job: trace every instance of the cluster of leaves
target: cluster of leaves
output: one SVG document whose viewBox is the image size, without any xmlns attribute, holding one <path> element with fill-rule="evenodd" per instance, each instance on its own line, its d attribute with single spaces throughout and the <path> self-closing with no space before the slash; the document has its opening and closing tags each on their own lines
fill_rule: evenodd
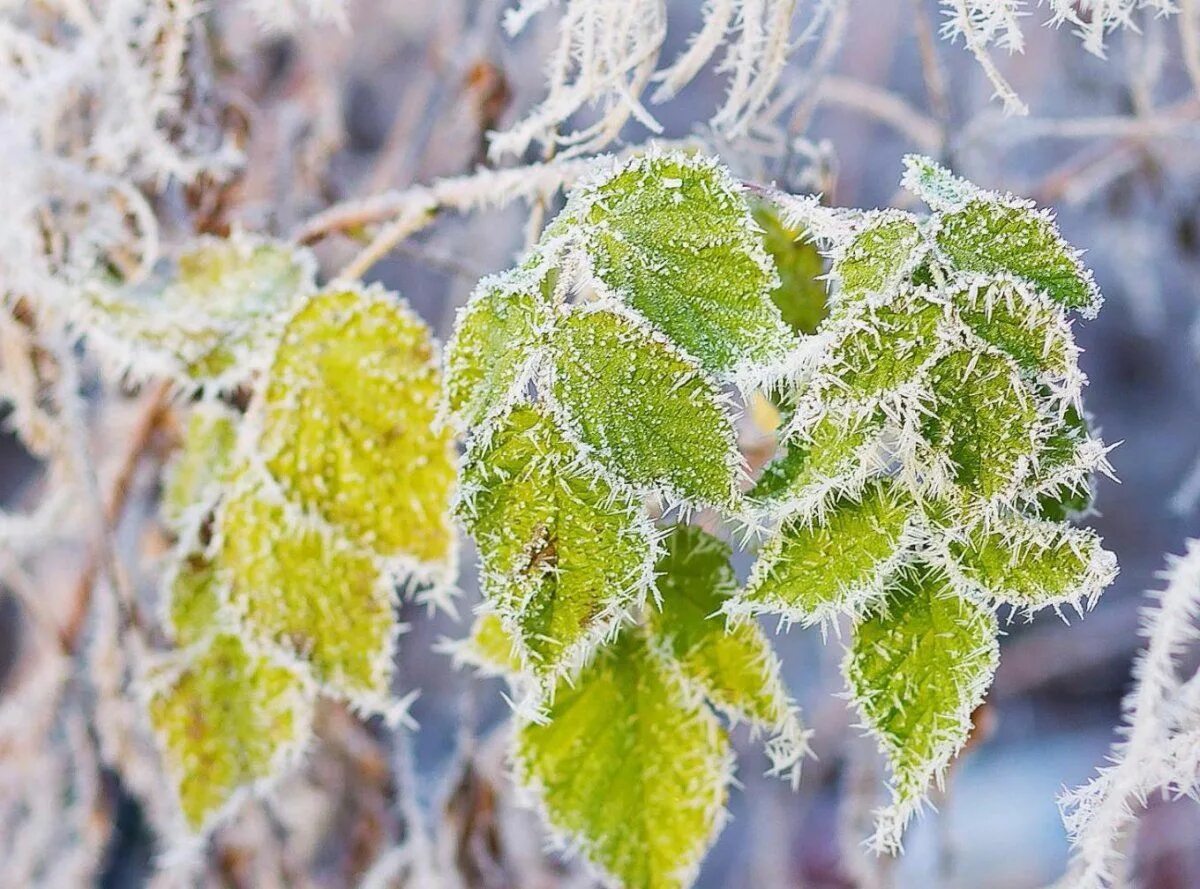
<svg viewBox="0 0 1200 889">
<path fill-rule="evenodd" d="M 161 512 L 178 539 L 167 581 L 165 622 L 179 647 L 148 679 L 149 709 L 190 830 L 208 828 L 250 788 L 279 774 L 309 739 L 314 697 L 323 692 L 370 711 L 389 711 L 396 624 L 394 594 L 402 577 L 443 584 L 455 553 L 449 505 L 456 468 L 451 432 L 436 423 L 441 397 L 439 358 L 426 326 L 393 295 L 376 288 L 336 285 L 316 290 L 310 258 L 279 245 L 244 240 L 203 242 L 182 258 L 176 274 L 156 291 L 119 292 L 90 306 L 136 355 L 146 355 L 190 389 L 216 394 L 233 385 L 254 387 L 246 416 L 215 398 L 192 405 L 181 452 L 169 474 Z"/>
<path fill-rule="evenodd" d="M 905 823 L 965 740 L 996 665 L 998 626 L 992 610 L 1001 602 L 1027 613 L 1049 606 L 1089 606 L 1116 574 L 1116 563 L 1092 531 L 1068 527 L 1063 520 L 1089 507 L 1093 473 L 1107 469 L 1104 446 L 1089 433 L 1080 402 L 1083 383 L 1067 313 L 1094 314 L 1100 297 L 1075 251 L 1061 239 L 1050 216 L 1019 200 L 982 191 L 922 158 L 909 158 L 905 184 L 934 210 L 926 219 L 897 211 L 838 213 L 828 247 L 835 290 L 819 356 L 782 398 L 787 416 L 780 453 L 748 495 L 777 529 L 764 546 L 746 587 L 724 607 L 733 618 L 769 613 L 809 626 L 848 615 L 855 625 L 845 664 L 847 682 L 865 721 L 889 757 L 893 778 L 893 804 L 880 815 L 875 843 L 883 849 L 897 849 Z"/>
<path fill-rule="evenodd" d="M 810 202 L 781 199 L 799 224 L 823 232 L 834 283 L 828 307 L 811 293 L 811 256 L 790 248 L 792 229 L 760 208 L 760 229 L 737 183 L 711 162 L 678 154 L 654 154 L 603 170 L 579 188 L 519 268 L 483 282 L 462 315 L 447 353 L 447 386 L 454 419 L 470 434 L 457 511 L 480 548 L 485 604 L 462 658 L 502 673 L 525 694 L 515 741 L 516 777 L 542 804 L 548 821 L 614 881 L 626 885 L 684 885 L 719 821 L 729 771 L 726 744 L 705 704 L 773 731 L 776 767 L 793 768 L 805 741 L 753 616 L 770 613 L 808 626 L 848 615 L 854 626 L 844 668 L 851 693 L 891 764 L 893 801 L 879 816 L 876 845 L 894 851 L 907 821 L 965 741 L 998 659 L 998 602 L 1024 610 L 1090 604 L 1117 571 L 1095 535 L 1063 521 L 1089 507 L 1092 474 L 1106 469 L 1105 448 L 1089 431 L 1079 402 L 1083 383 L 1067 312 L 1095 313 L 1100 300 L 1090 277 L 1047 215 L 1023 201 L 982 191 L 922 159 L 910 159 L 906 182 L 934 211 L 929 215 L 819 210 Z M 647 504 L 711 509 L 771 531 L 745 587 L 737 590 L 724 543 L 682 524 L 666 535 L 666 554 L 645 510 Z M 744 494 L 728 388 L 772 391 L 785 418 L 779 455 Z"/>
<path fill-rule="evenodd" d="M 775 771 L 794 775 L 805 746 L 805 733 L 778 677 L 779 665 L 764 635 L 751 623 L 729 630 L 716 615 L 736 591 L 728 544 L 694 526 L 657 530 L 646 506 L 739 509 L 744 468 L 736 444 L 729 382 L 749 389 L 796 348 L 796 338 L 771 300 L 778 279 L 740 186 L 713 162 L 684 155 L 653 153 L 622 164 L 609 163 L 577 188 L 538 244 L 515 270 L 483 281 L 461 315 L 447 353 L 447 389 L 453 418 L 469 434 L 457 512 L 478 543 L 486 603 L 463 657 L 501 671 L 523 692 L 514 749 L 519 781 L 540 800 L 549 822 L 613 880 L 629 886 L 685 885 L 720 824 L 731 773 L 728 738 L 712 709 L 771 734 L 767 747 Z"/>
</svg>

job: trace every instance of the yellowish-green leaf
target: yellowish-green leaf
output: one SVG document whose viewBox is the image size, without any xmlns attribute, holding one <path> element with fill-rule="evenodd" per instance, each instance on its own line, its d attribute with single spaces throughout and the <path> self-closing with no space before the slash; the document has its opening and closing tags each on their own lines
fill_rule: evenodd
<svg viewBox="0 0 1200 889">
<path fill-rule="evenodd" d="M 864 227 L 834 259 L 832 274 L 840 282 L 839 303 L 848 308 L 855 302 L 871 294 L 887 296 L 894 292 L 912 271 L 919 258 L 922 245 L 920 230 L 912 215 L 895 211 L 881 211 L 866 215 Z"/>
<path fill-rule="evenodd" d="M 512 677 L 518 676 L 523 669 L 519 651 L 511 634 L 505 629 L 501 618 L 495 612 L 483 612 L 476 616 L 470 634 L 466 639 L 452 643 L 450 649 L 457 662 L 469 664 L 488 674 L 501 675 Z"/>
<path fill-rule="evenodd" d="M 243 795 L 255 785 L 273 778 L 297 756 L 310 734 L 312 694 L 298 673 L 249 652 L 237 636 L 217 635 L 208 647 L 196 654 L 176 676 L 153 693 L 148 708 L 186 823 L 196 833 L 209 829 Z"/>
<path fill-rule="evenodd" d="M 1039 429 L 1034 393 L 1021 381 L 1017 367 L 1007 358 L 991 353 L 959 349 L 941 358 L 930 372 L 930 386 L 935 398 L 922 425 L 923 436 L 947 460 L 950 479 L 972 495 L 990 499 L 1009 489 L 1029 472 L 1028 460 L 1037 448 Z"/>
<path fill-rule="evenodd" d="M 642 602 L 653 580 L 654 533 L 637 500 L 584 465 L 548 416 L 529 405 L 518 405 L 468 453 L 459 513 L 476 540 L 481 554 L 485 592 L 530 668 L 539 674 L 556 674 L 571 667 L 617 630 L 621 621 Z"/>
<path fill-rule="evenodd" d="M 309 252 L 267 239 L 238 235 L 227 240 L 200 239 L 180 257 L 170 274 L 154 278 L 148 283 L 110 292 L 92 288 L 85 295 L 85 316 L 93 342 L 138 371 L 168 375 L 187 385 L 229 388 L 243 382 L 251 372 L 260 368 L 259 357 L 266 354 L 287 312 L 312 291 L 316 265 Z"/>
<path fill-rule="evenodd" d="M 584 186 L 573 198 L 569 210 L 585 225 L 584 244 L 595 276 L 612 292 L 711 372 L 736 374 L 761 368 L 783 358 L 795 341 L 770 297 L 779 282 L 740 187 L 715 160 L 680 153 L 650 154 L 631 159 Z"/>
<path fill-rule="evenodd" d="M 1117 574 L 1116 561 L 1112 554 L 1102 548 L 1099 537 L 1090 530 L 1069 527 L 1059 522 L 1032 520 L 1014 514 L 949 536 L 945 544 L 951 570 L 962 582 L 990 599 L 1031 610 L 1067 602 L 1079 602 L 1090 605 Z"/>
<path fill-rule="evenodd" d="M 476 426 L 492 412 L 515 398 L 514 390 L 532 373 L 542 328 L 545 323 L 540 276 L 536 271 L 516 269 L 505 274 L 485 279 L 480 283 L 470 301 L 459 313 L 454 334 L 446 349 L 446 389 L 449 407 L 465 429 Z"/>
<path fill-rule="evenodd" d="M 800 761 L 806 749 L 806 737 L 795 707 L 781 681 L 779 663 L 764 632 L 752 621 L 741 621 L 727 627 L 722 609 L 736 590 L 736 580 L 730 561 L 730 547 L 697 526 L 677 525 L 665 540 L 665 551 L 657 566 L 660 609 L 649 612 L 648 629 L 677 663 L 686 682 L 692 683 L 720 710 L 775 735 L 767 744 L 773 771 L 798 781 Z"/>
<path fill-rule="evenodd" d="M 775 613 L 805 625 L 831 619 L 842 613 L 855 614 L 882 594 L 884 581 L 903 552 L 902 539 L 911 519 L 912 503 L 902 487 L 883 478 L 868 485 L 859 495 L 841 497 L 815 516 L 788 520 L 762 549 L 747 585 L 725 608 L 732 615 Z"/>
<path fill-rule="evenodd" d="M 1074 370 L 1077 350 L 1061 310 L 1036 297 L 1023 285 L 1007 281 L 1000 281 L 981 286 L 971 286 L 956 296 L 960 318 L 977 337 L 1008 354 L 1027 375 L 1038 376 L 1065 377 Z"/>
<path fill-rule="evenodd" d="M 631 629 L 601 651 L 573 682 L 560 682 L 544 723 L 523 723 L 518 729 L 515 754 L 517 778 L 540 798 L 546 819 L 617 885 L 647 889 L 682 889 L 689 886 L 701 859 L 721 825 L 731 768 L 729 744 L 715 717 L 653 651 L 641 630 Z"/>
<path fill-rule="evenodd" d="M 236 440 L 240 415 L 219 403 L 206 401 L 196 404 L 189 414 L 182 447 L 167 472 L 161 507 L 164 520 L 179 534 L 189 515 L 200 517 L 214 505 L 228 479 L 231 458 Z"/>
<path fill-rule="evenodd" d="M 892 803 L 879 816 L 874 844 L 884 851 L 897 851 L 904 827 L 921 804 L 929 785 L 940 775 L 968 738 L 972 711 L 982 702 L 998 660 L 997 623 L 991 612 L 956 594 L 945 575 L 919 563 L 899 573 L 889 587 L 886 599 L 877 602 L 869 616 L 857 626 L 844 666 L 849 686 L 867 724 L 884 749 L 891 767 Z"/>
<path fill-rule="evenodd" d="M 448 509 L 456 469 L 451 431 L 436 425 L 441 396 L 441 379 L 434 346 L 426 326 L 393 294 L 371 287 L 364 290 L 331 290 L 316 295 L 289 321 L 272 364 L 261 405 L 261 447 L 271 473 L 294 502 L 326 520 L 353 541 L 383 557 L 424 564 L 444 562 L 452 551 L 453 535 Z"/>
<path fill-rule="evenodd" d="M 251 471 L 237 481 L 219 510 L 221 580 L 228 587 L 230 600 L 247 633 L 304 663 L 317 681 L 335 693 L 372 706 L 381 705 L 389 693 L 396 622 L 393 613 L 393 585 L 374 555 L 350 542 L 330 527 L 286 502 L 271 482 Z"/>
<path fill-rule="evenodd" d="M 741 465 L 731 421 L 715 385 L 686 357 L 644 326 L 611 310 L 586 307 L 565 314 L 551 339 L 554 358 L 552 394 L 567 417 L 571 430 L 606 468 L 636 486 L 661 490 L 681 501 L 728 506 L 736 500 L 736 480 Z"/>
<path fill-rule="evenodd" d="M 220 628 L 219 617 L 221 599 L 216 566 L 200 552 L 190 552 L 178 556 L 178 561 L 167 574 L 167 624 L 178 645 L 184 647 L 193 645 L 213 635 Z"/>
</svg>

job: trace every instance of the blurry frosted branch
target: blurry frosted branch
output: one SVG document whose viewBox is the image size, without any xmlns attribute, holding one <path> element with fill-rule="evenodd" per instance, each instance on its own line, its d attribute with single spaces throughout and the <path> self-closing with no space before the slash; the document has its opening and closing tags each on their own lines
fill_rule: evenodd
<svg viewBox="0 0 1200 889">
<path fill-rule="evenodd" d="M 651 81 L 659 82 L 651 100 L 656 103 L 668 102 L 725 48 L 718 70 L 728 75 L 728 89 L 723 103 L 709 122 L 721 135 L 732 138 L 746 135 L 770 102 L 793 47 L 809 42 L 823 30 L 833 10 L 843 7 L 848 0 L 813 0 L 802 31 L 792 33 L 799 0 L 708 0 L 702 7 L 700 27 L 691 37 L 687 48 L 663 69 L 658 65 L 667 30 L 666 5 L 661 0 L 529 0 L 511 9 L 505 20 L 509 35 L 517 35 L 536 16 L 552 7 L 562 7 L 557 43 L 547 63 L 547 97 L 512 128 L 494 135 L 491 150 L 493 157 L 523 154 L 532 143 L 573 156 L 599 151 L 616 139 L 631 117 L 655 134 L 662 128 L 643 104 L 642 95 Z M 597 120 L 580 128 L 561 132 L 559 128 L 577 113 L 595 109 Z"/>
<path fill-rule="evenodd" d="M 1190 540 L 1183 556 L 1168 557 L 1164 591 L 1151 594 L 1159 603 L 1145 611 L 1142 632 L 1149 642 L 1134 664 L 1135 688 L 1125 701 L 1126 721 L 1121 731 L 1125 738 L 1114 746 L 1109 766 L 1102 767 L 1094 780 L 1064 795 L 1059 802 L 1076 851 L 1063 886 L 1081 889 L 1114 885 L 1113 878 L 1128 834 L 1140 809 L 1154 791 L 1169 796 L 1196 795 L 1200 787 L 1200 678 L 1180 676 L 1180 659 L 1200 637 L 1195 621 L 1200 611 L 1200 540 Z"/>
</svg>

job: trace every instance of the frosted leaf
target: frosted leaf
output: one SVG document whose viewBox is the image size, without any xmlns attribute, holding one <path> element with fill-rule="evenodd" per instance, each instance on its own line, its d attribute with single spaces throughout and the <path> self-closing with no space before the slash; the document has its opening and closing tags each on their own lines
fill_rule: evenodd
<svg viewBox="0 0 1200 889">
<path fill-rule="evenodd" d="M 297 673 L 250 652 L 236 635 L 217 635 L 209 646 L 186 662 L 181 671 L 154 691 L 149 702 L 149 716 L 163 751 L 166 766 L 188 827 L 198 833 L 208 830 L 253 786 L 269 780 L 297 757 L 311 733 L 312 693 Z"/>
<path fill-rule="evenodd" d="M 296 504 L 322 517 L 357 544 L 389 559 L 403 560 L 406 566 L 444 562 L 452 552 L 453 534 L 448 507 L 455 475 L 455 458 L 451 431 L 436 424 L 441 401 L 441 378 L 436 350 L 426 326 L 394 295 L 377 288 L 326 291 L 314 296 L 289 320 L 269 371 L 269 379 L 256 410 L 261 424 L 260 448 L 270 472 Z"/>
<path fill-rule="evenodd" d="M 230 461 L 236 441 L 240 415 L 220 403 L 207 401 L 194 404 L 189 414 L 182 447 L 167 470 L 161 504 L 163 520 L 178 533 L 189 517 L 199 516 L 211 509 L 227 479 Z"/>
<path fill-rule="evenodd" d="M 920 230 L 915 219 L 911 215 L 894 211 L 878 211 L 865 215 L 861 228 L 843 249 L 835 254 L 831 273 L 840 285 L 837 298 L 838 307 L 847 307 L 871 294 L 890 295 L 911 273 L 919 258 L 922 241 Z"/>
<path fill-rule="evenodd" d="M 880 813 L 874 843 L 881 850 L 897 851 L 904 827 L 918 809 L 931 782 L 940 780 L 949 762 L 964 744 L 971 730 L 971 713 L 982 701 L 998 660 L 997 625 L 992 613 L 955 594 L 944 574 L 917 564 L 900 572 L 889 586 L 886 599 L 877 603 L 870 615 L 857 626 L 844 665 L 848 684 L 866 723 L 883 748 L 891 768 L 892 804 Z"/>
<path fill-rule="evenodd" d="M 869 475 L 881 468 L 877 454 L 883 429 L 882 417 L 875 413 L 847 412 L 830 410 L 785 439 L 782 454 L 767 465 L 747 497 L 757 505 L 785 512 L 805 512 L 819 505 L 823 497 L 831 493 L 853 489 L 864 483 Z"/>
<path fill-rule="evenodd" d="M 1027 375 L 1063 378 L 1077 373 L 1076 362 L 1078 351 L 1062 311 L 1036 297 L 1023 285 L 1008 281 L 1000 281 L 980 286 L 970 286 L 954 297 L 959 316 L 975 336 L 1006 353 Z"/>
<path fill-rule="evenodd" d="M 355 546 L 335 531 L 283 500 L 273 483 L 248 470 L 225 499 L 218 512 L 220 578 L 228 589 L 229 601 L 247 633 L 302 665 L 329 691 L 371 707 L 380 707 L 389 693 L 393 668 L 392 655 L 397 627 L 393 611 L 394 587 L 372 554 Z"/>
<path fill-rule="evenodd" d="M 923 201 L 936 213 L 959 210 L 970 201 L 988 198 L 987 193 L 966 179 L 954 175 L 949 170 L 930 159 L 920 155 L 911 154 L 903 157 L 904 169 L 902 184 L 909 192 Z"/>
<path fill-rule="evenodd" d="M 287 313 L 314 288 L 315 263 L 309 253 L 278 242 L 238 234 L 227 240 L 200 238 L 180 257 L 171 273 L 142 284 L 114 291 L 92 288 L 85 293 L 83 320 L 90 339 L 109 357 L 139 372 L 166 375 L 189 387 L 232 388 L 261 368 L 261 362 Z"/>
<path fill-rule="evenodd" d="M 514 640 L 521 658 L 535 673 L 553 676 L 577 664 L 601 642 L 615 633 L 624 618 L 642 602 L 653 581 L 654 531 L 635 497 L 615 487 L 578 459 L 573 446 L 562 436 L 550 418 L 531 406 L 519 405 L 480 443 L 476 443 L 467 456 L 459 514 L 479 546 L 486 595 Z"/>
<path fill-rule="evenodd" d="M 762 549 L 745 589 L 728 603 L 725 610 L 732 615 L 775 613 L 806 626 L 834 618 L 841 613 L 857 614 L 866 604 L 881 594 L 884 580 L 903 555 L 905 532 L 910 523 L 911 502 L 901 486 L 882 479 L 868 486 L 856 497 L 841 497 L 811 521 L 796 519 L 787 521 Z"/>
<path fill-rule="evenodd" d="M 828 288 L 823 278 L 825 270 L 824 259 L 814 243 L 799 229 L 787 226 L 772 209 L 762 206 L 755 209 L 754 218 L 763 231 L 763 244 L 774 263 L 781 284 L 771 292 L 771 297 L 785 323 L 795 332 L 810 335 L 816 332 L 818 327 L 828 314 Z"/>
<path fill-rule="evenodd" d="M 840 396 L 857 402 L 868 402 L 909 382 L 923 370 L 940 348 L 939 325 L 945 312 L 943 307 L 914 293 L 903 293 L 881 305 L 865 305 L 843 317 L 829 332 L 835 340 L 821 369 L 824 378 L 832 378 Z"/>
<path fill-rule="evenodd" d="M 178 553 L 166 577 L 166 623 L 177 644 L 182 647 L 188 647 L 209 638 L 218 630 L 221 595 L 216 565 L 200 551 Z"/>
<path fill-rule="evenodd" d="M 520 674 L 523 668 L 519 652 L 512 636 L 507 632 L 499 615 L 493 612 L 483 612 L 476 616 L 470 634 L 467 639 L 451 644 L 451 651 L 457 662 L 470 664 L 486 674 L 514 677 Z"/>
<path fill-rule="evenodd" d="M 553 359 L 552 394 L 567 419 L 568 428 L 606 468 L 637 486 L 661 490 L 682 501 L 727 506 L 736 500 L 736 480 L 741 468 L 732 423 L 716 385 L 689 359 L 643 325 L 596 304 L 567 313 L 555 329 L 551 343 Z"/>
<path fill-rule="evenodd" d="M 665 540 L 665 551 L 657 566 L 660 610 L 651 610 L 647 620 L 649 630 L 679 666 L 685 682 L 691 683 L 718 709 L 775 735 L 768 745 L 773 772 L 787 774 L 798 782 L 800 761 L 806 749 L 806 737 L 796 709 L 779 677 L 780 665 L 765 634 L 753 621 L 743 621 L 728 627 L 720 612 L 738 586 L 730 561 L 730 547 L 697 526 L 677 525 Z"/>
<path fill-rule="evenodd" d="M 930 372 L 930 384 L 934 399 L 922 424 L 922 435 L 947 459 L 950 478 L 972 496 L 990 499 L 1012 488 L 1028 472 L 1028 462 L 1037 445 L 1038 419 L 1033 395 L 1021 382 L 1015 368 L 1009 360 L 993 354 L 959 349 L 940 359 Z"/>
<path fill-rule="evenodd" d="M 1093 473 L 1110 471 L 1106 458 L 1107 448 L 1098 440 L 1091 436 L 1087 421 L 1079 410 L 1072 404 L 1065 409 L 1062 420 L 1055 425 L 1042 443 L 1029 483 L 1036 496 L 1036 510 L 1042 518 L 1060 521 L 1085 513 L 1091 507 L 1093 495 L 1091 481 Z"/>
<path fill-rule="evenodd" d="M 449 407 L 463 429 L 479 425 L 496 407 L 510 403 L 522 383 L 531 374 L 542 327 L 545 323 L 539 275 L 525 268 L 482 280 L 469 302 L 458 314 L 454 334 L 446 348 L 446 390 Z"/>
<path fill-rule="evenodd" d="M 611 170 L 577 191 L 567 212 L 580 220 L 592 273 L 612 292 L 711 372 L 749 378 L 786 355 L 796 342 L 770 296 L 779 283 L 739 184 L 714 160 L 680 153 L 643 155 Z"/>
<path fill-rule="evenodd" d="M 682 889 L 690 885 L 700 860 L 723 823 L 723 808 L 732 769 L 728 742 L 714 715 L 653 652 L 642 631 L 632 628 L 602 650 L 572 683 L 560 682 L 544 723 L 522 723 L 517 733 L 514 758 L 518 782 L 533 791 L 549 824 L 562 835 L 563 842 L 577 849 L 615 885 L 653 889 Z"/>
<path fill-rule="evenodd" d="M 1102 548 L 1099 537 L 1090 530 L 1068 527 L 1058 522 L 1040 521 L 1017 516 L 1008 516 L 968 529 L 957 529 L 948 536 L 944 544 L 949 560 L 947 566 L 958 585 L 974 589 L 989 599 L 1031 610 L 1067 602 L 1075 602 L 1090 606 L 1116 576 L 1117 568 L 1114 556 Z"/>
<path fill-rule="evenodd" d="M 961 271 L 987 275 L 1010 274 L 1023 279 L 1055 303 L 1069 310 L 1078 310 L 1086 317 L 1094 317 L 1100 306 L 1100 295 L 1091 275 L 1081 263 L 1078 252 L 1061 237 L 1050 213 L 1036 210 L 1022 202 L 979 199 L 968 202 L 961 209 L 941 215 L 935 237 L 939 251 L 953 267 Z"/>
</svg>

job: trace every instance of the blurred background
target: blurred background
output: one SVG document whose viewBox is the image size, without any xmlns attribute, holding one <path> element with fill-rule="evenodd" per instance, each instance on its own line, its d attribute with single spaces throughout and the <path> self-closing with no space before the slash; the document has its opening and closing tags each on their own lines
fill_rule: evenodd
<svg viewBox="0 0 1200 889">
<path fill-rule="evenodd" d="M 1200 531 L 1200 107 L 1183 66 L 1176 20 L 1138 17 L 1141 33 L 1114 34 L 1106 60 L 1087 54 L 1070 30 L 1041 27 L 1045 11 L 1029 8 L 1026 52 L 997 61 L 1032 113 L 1026 118 L 1005 117 L 978 65 L 963 47 L 936 38 L 943 14 L 933 0 L 855 0 L 841 36 L 800 47 L 780 87 L 794 100 L 781 110 L 779 131 L 716 148 L 740 176 L 798 192 L 822 191 L 835 206 L 876 207 L 896 203 L 903 154 L 930 153 L 985 187 L 1019 193 L 1055 208 L 1066 239 L 1084 249 L 1108 302 L 1096 320 L 1076 323 L 1094 423 L 1108 443 L 1118 483 L 1100 479 L 1093 525 L 1120 559 L 1121 577 L 1088 615 L 1045 613 L 1006 624 L 1001 666 L 972 741 L 931 811 L 910 831 L 904 858 L 876 862 L 857 847 L 881 788 L 879 765 L 840 696 L 841 641 L 797 629 L 775 636 L 789 686 L 817 734 L 799 793 L 762 776 L 766 760 L 743 736 L 730 822 L 703 865 L 700 887 L 1034 887 L 1059 877 L 1069 851 L 1055 797 L 1093 774 L 1113 741 L 1138 637 L 1138 613 L 1164 559 Z M 219 121 L 245 154 L 244 168 L 223 196 L 219 222 L 286 236 L 329 204 L 465 173 L 486 162 L 486 132 L 510 124 L 543 97 L 543 63 L 556 38 L 552 13 L 512 41 L 497 26 L 505 4 L 496 0 L 349 3 L 346 26 L 309 22 L 287 33 L 266 31 L 244 5 L 221 0 L 200 18 Z M 474 886 L 590 886 L 577 867 L 543 855 L 538 821 L 516 806 L 504 777 L 505 686 L 456 669 L 434 644 L 463 634 L 477 594 L 470 549 L 463 554 L 459 621 L 406 604 L 397 693 L 421 690 L 412 712 L 421 730 L 398 738 L 331 705 L 320 714 L 320 745 L 268 804 L 255 803 L 219 832 L 199 883 L 245 886 L 417 885 L 413 877 L 392 880 L 381 862 L 389 848 L 413 837 L 413 824 L 450 850 Z M 528 208 L 517 206 L 439 222 L 376 264 L 369 277 L 403 293 L 442 337 L 479 276 L 508 267 L 522 246 Z M 146 787 L 96 763 L 90 822 L 79 831 L 94 851 L 95 884 L 115 889 L 162 882 Z M 1136 844 L 1136 874 L 1148 887 L 1200 887 L 1200 811 L 1193 801 L 1151 801 Z M 38 629 L 0 587 L 0 697 L 23 694 L 40 669 Z M 673 102 L 655 110 L 668 138 L 696 136 L 727 88 L 721 73 L 707 69 Z M 154 510 L 155 474 L 149 470 L 132 480 L 130 513 L 117 533 L 137 556 L 138 584 L 154 597 L 156 553 L 136 515 Z M 16 510 L 39 495 L 41 468 L 11 435 L 0 440 L 0 505 Z M 674 56 L 699 22 L 700 0 L 673 0 L 666 58 Z M 338 235 L 315 245 L 326 272 L 340 267 L 362 244 Z M 73 575 L 51 565 L 36 577 L 50 594 Z M 20 757 L 47 753 L 0 746 L 11 772 Z M 633 123 L 622 134 L 633 145 L 649 135 Z M 10 773 L 0 795 L 18 792 Z M 110 435 L 121 435 L 121 406 Z M 159 209 L 170 218 L 170 191 Z"/>
</svg>

